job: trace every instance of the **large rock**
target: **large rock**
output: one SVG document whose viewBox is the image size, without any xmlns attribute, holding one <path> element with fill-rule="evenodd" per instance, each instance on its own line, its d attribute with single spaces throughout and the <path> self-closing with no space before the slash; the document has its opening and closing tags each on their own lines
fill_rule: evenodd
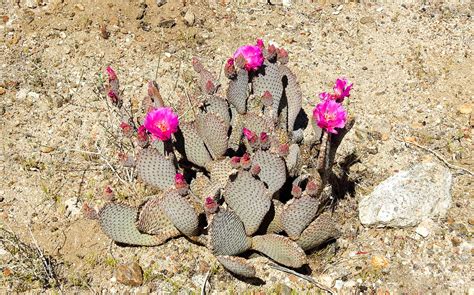
<svg viewBox="0 0 474 295">
<path fill-rule="evenodd" d="M 359 203 L 359 217 L 362 224 L 367 225 L 371 225 L 395 227 L 400 227 L 415 226 L 426 218 L 445 215 L 451 203 L 451 196 L 452 176 L 449 170 L 445 167 L 435 163 L 423 163 L 415 166 L 408 170 L 402 171 L 390 177 L 378 185 L 371 194 L 363 198 Z"/>
</svg>

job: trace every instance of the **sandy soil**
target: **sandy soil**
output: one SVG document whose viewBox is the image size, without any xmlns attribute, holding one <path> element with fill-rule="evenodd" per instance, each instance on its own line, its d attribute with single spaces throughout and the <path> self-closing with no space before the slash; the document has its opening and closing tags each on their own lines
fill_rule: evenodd
<svg viewBox="0 0 474 295">
<path fill-rule="evenodd" d="M 136 205 L 151 192 L 140 183 L 130 181 L 118 165 L 117 154 L 120 150 L 112 139 L 119 129 L 97 89 L 106 66 L 111 65 L 117 70 L 126 97 L 136 109 L 146 92 L 145 81 L 156 78 L 167 101 L 173 103 L 185 90 L 192 93 L 194 75 L 189 59 L 198 55 L 206 66 L 219 73 L 225 60 L 240 44 L 253 43 L 258 38 L 274 42 L 290 51 L 290 65 L 299 78 L 308 111 L 315 103 L 319 92 L 328 90 L 337 76 L 345 75 L 355 83 L 348 110 L 359 119 L 341 148 L 340 157 L 354 153 L 358 160 L 350 167 L 349 178 L 355 189 L 338 203 L 335 212 L 344 228 L 343 236 L 337 242 L 311 254 L 308 273 L 321 283 L 338 288 L 339 292 L 444 293 L 473 293 L 473 177 L 454 168 L 453 205 L 446 217 L 436 221 L 436 230 L 426 238 L 419 237 L 413 229 L 375 229 L 362 227 L 357 216 L 357 201 L 382 180 L 400 170 L 422 161 L 440 161 L 431 153 L 402 141 L 413 141 L 438 153 L 452 164 L 473 170 L 473 124 L 474 73 L 472 3 L 388 4 L 293 4 L 289 9 L 280 5 L 252 4 L 210 4 L 206 1 L 170 1 L 159 8 L 154 1 L 33 1 L 3 1 L 0 7 L 0 67 L 0 172 L 0 219 L 3 227 L 15 232 L 26 243 L 34 243 L 55 259 L 62 290 L 66 292 L 167 292 L 190 291 L 198 293 L 208 270 L 212 270 L 209 284 L 213 293 L 252 291 L 261 294 L 300 292 L 317 293 L 318 287 L 297 277 L 271 269 L 262 257 L 253 259 L 261 281 L 242 281 L 223 271 L 209 251 L 180 238 L 156 248 L 120 247 L 111 243 L 95 223 L 74 212 L 85 201 L 99 206 L 104 203 L 103 190 L 109 184 L 119 199 Z M 15 276 L 14 261 L 0 250 L 2 291 L 41 291 L 39 284 Z M 142 287 L 128 287 L 117 282 L 114 273 L 117 263 L 129 263 L 137 260 L 145 272 L 145 281 Z M 196 17 L 192 25 L 185 24 L 184 17 L 189 10 Z M 103 24 L 110 35 L 106 40 L 99 29 Z"/>
</svg>

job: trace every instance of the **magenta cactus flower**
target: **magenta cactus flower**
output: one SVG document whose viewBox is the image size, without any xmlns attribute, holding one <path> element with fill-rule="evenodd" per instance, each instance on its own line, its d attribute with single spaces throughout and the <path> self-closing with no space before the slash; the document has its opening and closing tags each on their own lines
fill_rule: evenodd
<svg viewBox="0 0 474 295">
<path fill-rule="evenodd" d="M 320 93 L 319 96 L 322 101 L 327 100 L 335 100 L 335 96 L 334 95 L 327 92 L 322 92 L 324 93 Z"/>
<path fill-rule="evenodd" d="M 350 91 L 354 83 L 350 83 L 346 78 L 342 78 L 342 77 L 337 79 L 333 88 L 334 92 L 334 99 L 338 102 L 342 102 L 345 98 L 350 96 Z"/>
<path fill-rule="evenodd" d="M 342 106 L 342 105 L 333 100 L 324 100 L 316 106 L 313 112 L 313 118 L 316 122 L 319 127 L 325 129 L 327 132 L 337 134 L 336 128 L 343 128 L 347 120 L 347 114 L 346 110 Z"/>
<path fill-rule="evenodd" d="M 166 141 L 170 139 L 172 134 L 176 132 L 178 129 L 179 122 L 178 117 L 171 108 L 167 107 L 160 107 L 152 110 L 148 112 L 144 120 L 144 125 L 147 131 L 151 133 L 153 139 L 157 140 Z"/>
<path fill-rule="evenodd" d="M 240 56 L 242 56 L 245 60 L 245 64 L 244 66 L 247 71 L 254 71 L 258 69 L 263 63 L 264 59 L 262 49 L 258 46 L 249 45 L 246 45 L 239 47 L 234 54 L 234 59 L 236 59 Z"/>
<path fill-rule="evenodd" d="M 243 133 L 245 137 L 246 137 L 250 144 L 251 143 L 255 143 L 257 141 L 257 137 L 255 133 L 250 130 L 246 128 L 243 128 Z"/>
<path fill-rule="evenodd" d="M 117 76 L 115 72 L 111 66 L 107 66 L 106 71 L 106 72 L 108 76 L 109 82 L 115 80 L 117 80 Z"/>
</svg>

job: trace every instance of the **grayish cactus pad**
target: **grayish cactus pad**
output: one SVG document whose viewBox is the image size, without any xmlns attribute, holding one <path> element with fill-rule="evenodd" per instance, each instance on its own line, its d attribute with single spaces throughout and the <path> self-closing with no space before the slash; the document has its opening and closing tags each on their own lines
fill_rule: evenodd
<svg viewBox="0 0 474 295">
<path fill-rule="evenodd" d="M 225 123 L 222 118 L 212 113 L 205 114 L 199 114 L 196 119 L 196 124 L 197 130 L 200 135 L 203 139 L 206 146 L 214 159 L 221 157 L 226 152 L 228 145 L 228 138 L 227 134 L 228 130 Z"/>
<path fill-rule="evenodd" d="M 284 230 L 281 222 L 281 214 L 283 210 L 284 204 L 278 200 L 273 198 L 272 203 L 273 201 L 274 214 L 273 218 L 269 225 L 267 229 L 267 233 L 278 233 L 283 231 Z"/>
<path fill-rule="evenodd" d="M 264 218 L 271 206 L 271 201 L 267 194 L 267 191 L 263 182 L 256 179 L 247 171 L 240 171 L 234 181 L 229 182 L 225 190 L 224 197 L 226 202 L 237 214 L 244 224 L 247 235 L 251 235 L 257 231 Z"/>
<path fill-rule="evenodd" d="M 215 255 L 237 255 L 244 252 L 250 248 L 251 244 L 251 240 L 246 236 L 244 226 L 242 222 L 239 218 L 233 211 L 227 210 L 221 208 L 218 212 L 211 217 L 209 228 L 209 246 Z"/>
<path fill-rule="evenodd" d="M 223 98 L 219 96 L 215 95 L 207 95 L 209 96 L 205 96 L 202 107 L 205 113 L 213 113 L 219 115 L 223 120 L 226 124 L 227 127 L 231 126 L 230 125 L 230 121 L 231 119 L 229 111 L 229 106 L 226 100 Z"/>
<path fill-rule="evenodd" d="M 243 116 L 244 120 L 243 119 L 244 123 L 243 122 L 244 127 L 250 130 L 256 134 L 258 137 L 263 132 L 267 132 L 265 133 L 270 134 L 273 132 L 273 124 L 270 118 L 266 117 L 250 112 L 248 112 Z"/>
<path fill-rule="evenodd" d="M 279 156 L 268 151 L 264 151 L 258 150 L 252 158 L 253 163 L 257 163 L 261 169 L 260 173 L 258 175 L 263 182 L 267 184 L 269 193 L 272 194 L 278 191 L 282 187 L 286 180 L 286 168 L 284 160 L 279 157 Z"/>
<path fill-rule="evenodd" d="M 340 232 L 336 225 L 336 222 L 331 218 L 329 214 L 322 214 L 311 223 L 302 233 L 300 237 L 296 242 L 304 251 L 309 250 L 314 248 L 330 240 L 338 238 L 340 236 Z"/>
<path fill-rule="evenodd" d="M 294 126 L 297 116 L 301 109 L 302 101 L 302 94 L 301 89 L 296 77 L 288 67 L 284 65 L 280 65 L 280 72 L 282 76 L 286 76 L 288 83 L 285 89 L 287 99 L 288 111 L 288 131 L 294 131 Z"/>
<path fill-rule="evenodd" d="M 252 238 L 252 249 L 262 253 L 269 257 L 275 261 L 286 266 L 294 268 L 298 268 L 302 266 L 307 262 L 307 258 L 303 250 L 293 241 L 285 237 L 279 235 L 273 234 L 266 234 L 268 235 L 256 236 Z"/>
<path fill-rule="evenodd" d="M 162 155 L 157 151 L 153 149 L 146 149 L 142 150 L 138 157 L 137 164 L 138 174 L 141 179 L 148 184 L 164 190 L 174 186 L 174 180 L 176 173 L 176 169 L 171 159 L 169 159 Z"/>
<path fill-rule="evenodd" d="M 181 196 L 176 190 L 170 190 L 164 194 L 164 196 L 160 203 L 161 208 L 166 215 L 171 221 L 178 230 L 187 236 L 194 236 L 198 234 L 199 229 L 198 227 L 199 223 L 198 216 L 194 208 L 186 198 Z"/>
<path fill-rule="evenodd" d="M 138 230 L 144 233 L 155 235 L 157 239 L 161 240 L 163 242 L 171 238 L 179 236 L 180 234 L 179 230 L 177 229 L 163 211 L 160 206 L 161 198 L 156 197 L 148 200 L 139 210 L 139 215 L 138 220 L 136 224 Z"/>
<path fill-rule="evenodd" d="M 278 111 L 278 109 L 283 92 L 283 83 L 278 64 L 265 61 L 263 68 L 259 70 L 259 74 L 254 78 L 252 82 L 253 90 L 254 94 L 258 97 L 262 96 L 265 91 L 269 91 L 272 95 L 273 99 L 273 109 Z"/>
<path fill-rule="evenodd" d="M 212 184 L 222 189 L 225 188 L 230 176 L 234 170 L 231 165 L 229 160 L 231 159 L 227 158 L 222 159 L 224 160 L 214 161 L 211 163 L 206 167 L 210 173 L 210 180 Z"/>
<path fill-rule="evenodd" d="M 295 199 L 290 200 L 284 207 L 281 217 L 282 224 L 285 231 L 291 239 L 296 240 L 300 235 L 303 230 L 312 222 L 316 215 L 319 207 L 319 202 L 315 198 L 307 196 L 302 196 L 301 198 Z"/>
<path fill-rule="evenodd" d="M 194 124 L 195 123 L 186 123 L 184 122 L 180 124 L 180 129 L 182 132 L 184 139 L 184 147 L 187 159 L 191 162 L 199 166 L 203 167 L 212 160 L 212 159 L 202 139 L 199 135 Z"/>
<path fill-rule="evenodd" d="M 289 147 L 289 153 L 286 158 L 285 160 L 289 175 L 293 177 L 297 175 L 299 172 L 298 166 L 299 168 L 298 162 L 300 154 L 300 149 L 298 145 L 296 144 L 291 144 Z"/>
<path fill-rule="evenodd" d="M 190 188 L 193 194 L 199 198 L 204 202 L 205 199 L 210 196 L 215 196 L 218 192 L 220 188 L 211 182 L 209 178 L 203 174 L 199 174 L 191 183 Z"/>
<path fill-rule="evenodd" d="M 234 109 L 233 113 L 232 124 L 232 128 L 231 133 L 229 137 L 229 148 L 236 150 L 238 149 L 240 142 L 241 139 L 243 135 L 242 131 L 244 127 L 244 119 L 243 115 L 238 114 Z"/>
<path fill-rule="evenodd" d="M 249 263 L 246 259 L 240 257 L 234 256 L 222 256 L 222 255 L 216 257 L 219 262 L 224 266 L 224 268 L 233 273 L 240 276 L 247 277 L 255 277 L 256 272 L 254 266 Z"/>
<path fill-rule="evenodd" d="M 230 80 L 229 85 L 227 91 L 227 99 L 231 105 L 235 107 L 238 113 L 243 114 L 246 112 L 246 106 L 248 95 L 248 72 L 244 69 L 238 69 L 237 75 L 234 79 Z"/>
<path fill-rule="evenodd" d="M 118 203 L 108 203 L 98 212 L 100 226 L 106 235 L 113 240 L 113 241 L 130 245 L 152 246 L 161 244 L 163 241 L 151 235 L 140 233 L 136 227 L 135 223 L 137 218 L 138 212 L 136 208 Z"/>
</svg>

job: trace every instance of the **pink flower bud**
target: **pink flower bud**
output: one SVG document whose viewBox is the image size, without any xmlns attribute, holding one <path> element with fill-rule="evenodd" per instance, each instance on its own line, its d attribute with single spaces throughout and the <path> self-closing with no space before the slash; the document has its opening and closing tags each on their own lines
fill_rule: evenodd
<svg viewBox="0 0 474 295">
<path fill-rule="evenodd" d="M 236 71 L 234 65 L 234 60 L 233 58 L 229 58 L 226 63 L 224 68 L 224 72 L 227 78 L 231 79 L 232 78 L 236 75 Z"/>
<path fill-rule="evenodd" d="M 326 130 L 327 132 L 337 134 L 336 128 L 343 128 L 347 120 L 347 113 L 342 105 L 333 100 L 325 100 L 318 104 L 313 111 L 313 118 L 316 122 L 319 127 Z"/>
<path fill-rule="evenodd" d="M 104 189 L 103 194 L 103 198 L 107 201 L 113 201 L 115 196 L 115 194 L 111 187 L 108 184 Z"/>
<path fill-rule="evenodd" d="M 261 170 L 261 169 L 260 165 L 256 164 L 254 164 L 251 168 L 250 170 L 251 174 L 255 176 L 259 174 Z"/>
<path fill-rule="evenodd" d="M 272 44 L 270 44 L 267 48 L 267 55 L 266 57 L 267 59 L 272 61 L 273 60 L 277 57 L 277 53 L 278 51 L 276 47 Z"/>
<path fill-rule="evenodd" d="M 256 142 L 256 134 L 250 130 L 246 128 L 243 128 L 243 133 L 245 137 L 246 137 L 248 141 L 252 143 Z"/>
<path fill-rule="evenodd" d="M 231 158 L 230 161 L 231 166 L 236 169 L 240 168 L 240 162 L 241 158 L 237 156 L 235 156 Z"/>
<path fill-rule="evenodd" d="M 206 83 L 205 89 L 206 93 L 210 94 L 214 92 L 216 88 L 214 84 L 211 80 L 208 80 Z"/>
<path fill-rule="evenodd" d="M 240 163 L 242 168 L 247 170 L 248 169 L 251 167 L 251 162 L 250 155 L 247 153 L 245 153 L 240 159 Z"/>
<path fill-rule="evenodd" d="M 107 94 L 110 99 L 112 103 L 113 104 L 115 105 L 119 103 L 119 99 L 115 92 L 111 89 L 110 89 Z"/>
<path fill-rule="evenodd" d="M 298 185 L 293 185 L 292 187 L 291 194 L 294 198 L 298 198 L 301 197 L 302 193 L 302 191 L 301 187 L 297 186 Z"/>
<path fill-rule="evenodd" d="M 289 145 L 287 144 L 281 144 L 278 149 L 278 154 L 282 157 L 286 157 L 289 153 Z"/>
<path fill-rule="evenodd" d="M 148 136 L 147 131 L 145 127 L 146 126 L 140 125 L 137 131 L 137 138 L 139 142 L 143 143 L 147 143 L 148 141 Z"/>
<path fill-rule="evenodd" d="M 264 44 L 263 40 L 261 39 L 257 39 L 256 43 L 257 44 L 255 45 L 261 49 L 263 49 L 265 47 Z"/>
<path fill-rule="evenodd" d="M 264 105 L 264 106 L 268 107 L 273 105 L 273 97 L 271 93 L 268 90 L 264 92 L 262 96 L 262 101 Z"/>
<path fill-rule="evenodd" d="M 106 70 L 106 74 L 107 72 L 109 82 L 116 80 L 117 80 L 117 76 L 115 72 L 112 68 L 111 66 L 107 66 Z"/>
<path fill-rule="evenodd" d="M 269 148 L 270 148 L 271 143 L 268 134 L 266 132 L 262 132 L 260 135 L 259 140 L 261 149 L 266 150 Z"/>
<path fill-rule="evenodd" d="M 144 125 L 147 131 L 151 133 L 153 139 L 157 140 L 166 141 L 170 139 L 172 134 L 176 132 L 178 129 L 179 122 L 178 117 L 171 108 L 167 107 L 161 107 L 148 112 L 144 120 Z"/>
<path fill-rule="evenodd" d="M 281 62 L 279 63 L 286 64 L 288 61 L 288 53 L 285 49 L 281 48 L 280 48 L 277 53 L 278 62 L 279 61 Z"/>
<path fill-rule="evenodd" d="M 211 214 L 215 213 L 218 209 L 218 205 L 214 198 L 210 196 L 211 197 L 206 197 L 204 205 L 204 210 L 205 208 L 206 213 Z"/>
<path fill-rule="evenodd" d="M 175 176 L 175 187 L 178 189 L 188 188 L 188 185 L 183 175 L 184 174 L 178 173 Z"/>
<path fill-rule="evenodd" d="M 308 195 L 313 197 L 316 196 L 319 190 L 319 188 L 317 184 L 313 181 L 309 181 L 306 186 L 306 191 Z"/>
<path fill-rule="evenodd" d="M 131 125 L 126 122 L 122 122 L 120 123 L 120 127 L 121 129 L 123 134 L 128 137 L 131 137 L 133 133 L 133 129 Z"/>
</svg>

